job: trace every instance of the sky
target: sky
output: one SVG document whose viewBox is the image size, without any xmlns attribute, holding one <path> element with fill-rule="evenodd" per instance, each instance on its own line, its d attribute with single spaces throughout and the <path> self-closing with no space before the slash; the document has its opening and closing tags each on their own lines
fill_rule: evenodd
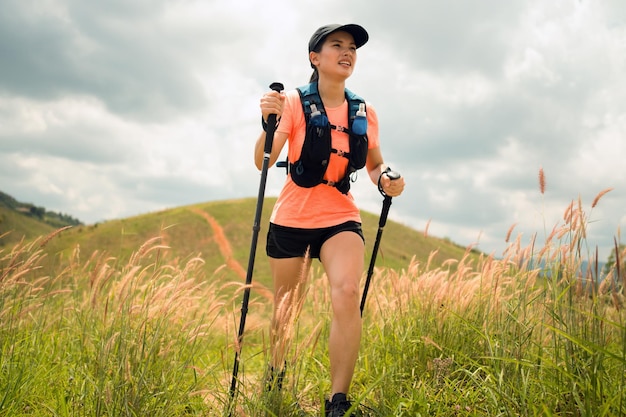
<svg viewBox="0 0 626 417">
<path fill-rule="evenodd" d="M 540 244 L 561 221 L 570 201 L 580 199 L 589 221 L 587 244 L 605 260 L 626 221 L 626 4 L 621 0 L 495 0 L 317 1 L 241 0 L 0 0 L 0 189 L 21 201 L 73 216 L 89 224 L 195 203 L 258 196 L 260 175 L 253 162 L 253 146 L 260 132 L 259 99 L 274 80 L 291 89 L 307 83 L 310 73 L 307 44 L 317 27 L 330 23 L 359 23 L 369 31 L 370 41 L 358 51 L 358 62 L 347 86 L 375 106 L 380 122 L 381 149 L 386 163 L 406 177 L 405 193 L 394 199 L 388 218 L 418 230 L 501 257 L 509 228 L 526 243 L 535 234 Z M 361 209 L 380 214 L 383 199 L 363 171 L 351 189 Z M 285 179 L 283 169 L 271 168 L 264 195 L 277 196 Z M 540 193 L 539 170 L 545 174 L 545 191 Z M 594 197 L 611 188 L 592 209 Z"/>
</svg>

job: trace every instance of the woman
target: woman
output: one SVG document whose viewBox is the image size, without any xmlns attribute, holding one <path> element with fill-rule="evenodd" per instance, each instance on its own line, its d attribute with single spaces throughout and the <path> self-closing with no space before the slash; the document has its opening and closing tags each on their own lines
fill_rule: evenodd
<svg viewBox="0 0 626 417">
<path fill-rule="evenodd" d="M 359 211 L 350 193 L 345 194 L 332 185 L 344 178 L 349 160 L 340 153 L 331 153 L 323 183 L 307 188 L 299 186 L 288 176 L 272 212 L 267 239 L 267 250 L 273 279 L 275 302 L 272 324 L 272 368 L 278 370 L 284 369 L 287 336 L 282 310 L 299 302 L 298 285 L 307 273 L 312 259 L 319 258 L 329 280 L 333 313 L 329 341 L 329 350 L 331 385 L 331 400 L 326 402 L 326 415 L 342 417 L 350 406 L 347 396 L 357 360 L 361 334 L 361 321 L 359 305 L 359 283 L 364 271 L 364 242 Z M 362 26 L 333 24 L 321 27 L 312 36 L 309 43 L 309 60 L 314 71 L 310 82 L 315 81 L 329 121 L 334 126 L 348 126 L 348 105 L 345 92 L 345 81 L 352 75 L 357 59 L 357 49 L 368 41 L 369 35 Z M 269 164 L 274 164 L 284 146 L 288 142 L 288 161 L 297 161 L 301 153 L 306 131 L 306 122 L 298 91 L 294 90 L 284 94 L 272 91 L 263 96 L 260 104 L 264 127 L 270 114 L 278 114 L 279 122 L 275 134 Z M 394 197 L 402 193 L 405 183 L 402 177 L 392 180 L 385 175 L 386 168 L 379 146 L 378 121 L 374 108 L 367 103 L 367 157 L 365 166 L 372 182 L 380 187 L 385 194 Z M 350 150 L 349 134 L 334 128 L 331 133 L 332 147 L 346 152 Z M 255 165 L 260 169 L 263 163 L 265 135 L 263 132 L 255 143 Z"/>
</svg>

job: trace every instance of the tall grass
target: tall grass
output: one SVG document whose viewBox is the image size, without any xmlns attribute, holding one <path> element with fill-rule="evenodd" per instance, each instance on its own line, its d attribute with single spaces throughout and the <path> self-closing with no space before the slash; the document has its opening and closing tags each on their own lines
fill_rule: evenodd
<svg viewBox="0 0 626 417">
<path fill-rule="evenodd" d="M 362 354 L 363 389 L 382 415 L 455 415 L 516 416 L 520 415 L 607 416 L 626 415 L 624 378 L 626 374 L 626 338 L 623 284 L 614 279 L 619 273 L 610 274 L 600 284 L 596 281 L 597 271 L 583 269 L 587 221 L 580 200 L 567 207 L 562 224 L 557 225 L 541 247 L 537 248 L 535 240 L 527 247 L 522 247 L 520 237 L 510 244 L 502 260 L 484 256 L 473 266 L 461 259 L 453 273 L 446 265 L 435 268 L 413 262 L 406 271 L 399 273 L 390 271 L 376 280 L 379 284 L 378 308 L 370 312 L 371 322 L 366 327 L 369 348 Z"/>
<path fill-rule="evenodd" d="M 501 259 L 486 255 L 475 260 L 469 247 L 464 258 L 434 265 L 435 252 L 425 264 L 412 259 L 404 270 L 376 270 L 364 315 L 362 347 L 351 395 L 365 416 L 626 416 L 626 339 L 623 271 L 618 270 L 625 253 L 616 253 L 615 269 L 599 283 L 595 253 L 586 246 L 588 218 L 579 199 L 567 207 L 562 219 L 540 243 L 537 236 L 525 247 L 518 236 L 511 240 L 512 230 L 507 233 L 508 246 Z M 0 253 L 0 416 L 221 416 L 229 406 L 228 390 L 235 345 L 235 323 L 243 284 L 239 282 L 225 286 L 201 272 L 201 258 L 171 259 L 158 237 L 138 248 L 125 266 L 98 251 L 83 258 L 79 247 L 54 276 L 41 276 L 42 248 L 51 235 Z M 331 314 L 327 279 L 315 263 L 305 288 L 298 288 L 306 297 L 303 305 L 298 304 L 290 319 L 287 373 L 282 394 L 270 400 L 261 393 L 269 359 L 269 323 L 271 301 L 263 287 L 254 287 L 244 342 L 234 416 L 317 415 L 329 390 L 327 341 Z M 225 267 L 239 269 L 233 263 L 225 236 L 221 236 Z"/>
<path fill-rule="evenodd" d="M 224 342 L 222 308 L 225 302 L 215 296 L 220 291 L 197 274 L 202 261 L 193 257 L 180 265 L 162 263 L 160 257 L 167 248 L 160 246 L 156 237 L 140 247 L 127 264 L 116 270 L 114 258 L 95 252 L 84 262 L 77 247 L 66 267 L 53 277 L 39 275 L 44 239 L 19 244 L 10 252 L 0 254 L 0 415 L 165 416 L 203 414 L 209 409 L 212 397 L 206 387 L 215 386 L 215 370 L 220 361 L 219 351 Z"/>
</svg>

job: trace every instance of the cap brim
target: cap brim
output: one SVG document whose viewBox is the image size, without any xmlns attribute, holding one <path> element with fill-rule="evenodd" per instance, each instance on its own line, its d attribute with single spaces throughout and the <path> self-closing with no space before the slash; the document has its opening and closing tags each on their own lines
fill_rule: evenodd
<svg viewBox="0 0 626 417">
<path fill-rule="evenodd" d="M 369 36 L 367 31 L 361 26 L 356 24 L 347 24 L 339 27 L 331 32 L 331 33 L 339 31 L 344 31 L 351 34 L 354 39 L 356 47 L 359 48 L 365 44 L 369 40 Z"/>
<path fill-rule="evenodd" d="M 309 42 L 309 52 L 314 51 L 326 38 L 329 34 L 339 31 L 345 31 L 353 36 L 356 47 L 358 48 L 367 43 L 369 36 L 366 30 L 358 24 L 348 24 L 344 25 L 336 24 L 330 24 L 332 25 L 327 25 L 320 28 L 314 33 Z"/>
</svg>

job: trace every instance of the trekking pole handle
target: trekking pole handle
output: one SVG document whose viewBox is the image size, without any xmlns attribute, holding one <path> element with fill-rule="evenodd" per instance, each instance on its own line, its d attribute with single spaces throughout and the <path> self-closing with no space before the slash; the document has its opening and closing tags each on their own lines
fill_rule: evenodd
<svg viewBox="0 0 626 417">
<path fill-rule="evenodd" d="M 267 126 L 268 126 L 264 150 L 265 154 L 268 155 L 271 153 L 273 142 L 273 138 L 276 127 L 277 115 L 275 114 L 268 115 Z M 270 89 L 277 92 L 280 92 L 284 90 L 283 84 L 279 82 L 275 82 L 270 85 Z"/>
<path fill-rule="evenodd" d="M 398 179 L 402 176 L 397 172 L 392 170 L 391 168 L 387 167 L 381 174 L 379 177 L 378 182 L 378 189 L 381 194 L 385 197 L 387 197 L 387 195 L 384 191 L 381 182 L 382 176 L 385 175 L 393 181 Z"/>
</svg>

